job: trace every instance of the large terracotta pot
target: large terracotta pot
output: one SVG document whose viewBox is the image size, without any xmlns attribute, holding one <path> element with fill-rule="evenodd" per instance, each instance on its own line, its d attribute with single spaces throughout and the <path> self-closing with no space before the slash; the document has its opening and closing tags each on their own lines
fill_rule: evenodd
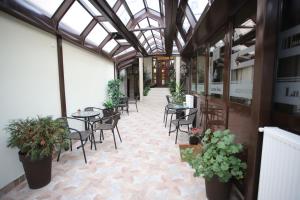
<svg viewBox="0 0 300 200">
<path fill-rule="evenodd" d="M 19 152 L 19 158 L 23 165 L 23 166 L 25 173 L 26 178 L 30 189 L 37 189 L 42 187 L 48 184 L 51 180 L 52 159 L 52 156 L 46 157 L 42 159 L 38 160 L 31 160 L 30 157 L 26 156 L 23 154 Z"/>
<path fill-rule="evenodd" d="M 206 190 L 206 195 L 208 199 L 209 200 L 229 200 L 231 186 L 231 182 L 230 181 L 226 183 L 220 182 L 218 178 L 215 176 L 210 180 L 205 180 Z"/>
</svg>

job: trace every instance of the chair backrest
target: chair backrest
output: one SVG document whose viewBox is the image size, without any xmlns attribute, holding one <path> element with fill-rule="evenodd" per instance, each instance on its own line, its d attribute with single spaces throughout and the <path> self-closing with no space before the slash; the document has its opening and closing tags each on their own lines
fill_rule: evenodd
<svg viewBox="0 0 300 200">
<path fill-rule="evenodd" d="M 115 113 L 112 117 L 112 126 L 115 127 L 117 125 L 120 118 L 120 113 L 116 112 L 118 113 Z"/>
<path fill-rule="evenodd" d="M 170 103 L 171 103 L 170 96 L 171 95 L 166 95 L 167 102 Z"/>
<path fill-rule="evenodd" d="M 193 122 L 196 116 L 198 109 L 196 108 L 192 108 L 190 109 L 189 110 L 189 115 L 187 119 L 189 121 Z"/>
</svg>

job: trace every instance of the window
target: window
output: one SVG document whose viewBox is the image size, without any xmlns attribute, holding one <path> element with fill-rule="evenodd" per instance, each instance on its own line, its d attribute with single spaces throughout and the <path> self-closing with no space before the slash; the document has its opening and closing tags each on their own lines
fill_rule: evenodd
<svg viewBox="0 0 300 200">
<path fill-rule="evenodd" d="M 148 40 L 149 45 L 150 44 L 154 43 L 154 38 L 152 38 Z"/>
<path fill-rule="evenodd" d="M 110 22 L 106 21 L 107 22 L 101 22 L 101 23 L 108 32 L 117 32 L 117 30 L 112 26 Z"/>
<path fill-rule="evenodd" d="M 76 0 L 67 12 L 63 17 L 59 24 L 59 28 L 61 28 L 76 34 L 79 35 L 80 35 L 92 19 L 92 17 Z"/>
<path fill-rule="evenodd" d="M 197 93 L 203 95 L 204 95 L 204 79 L 205 73 L 206 57 L 204 54 L 205 52 L 205 50 L 201 49 L 197 51 L 197 69 Z"/>
<path fill-rule="evenodd" d="M 177 36 L 177 37 L 182 47 L 186 44 L 185 43 L 180 33 L 178 31 Z"/>
<path fill-rule="evenodd" d="M 197 58 L 195 57 L 193 57 L 191 61 L 191 77 L 192 81 L 191 86 L 191 90 L 194 92 L 196 92 L 197 84 Z"/>
<path fill-rule="evenodd" d="M 197 21 L 199 19 L 205 8 L 208 3 L 208 0 L 189 0 L 188 3 L 188 4 L 192 11 Z"/>
<path fill-rule="evenodd" d="M 140 43 L 143 44 L 145 40 L 144 36 L 141 36 L 139 39 Z"/>
<path fill-rule="evenodd" d="M 159 1 L 160 0 L 147 0 L 147 3 L 148 7 L 158 12 L 160 12 Z"/>
<path fill-rule="evenodd" d="M 126 0 L 126 4 L 127 3 L 129 8 L 130 8 L 132 14 L 134 15 L 140 11 L 145 8 L 144 5 L 143 0 Z"/>
<path fill-rule="evenodd" d="M 148 38 L 151 36 L 152 36 L 152 34 L 150 30 L 149 30 L 145 32 L 144 33 L 145 37 Z"/>
<path fill-rule="evenodd" d="M 127 24 L 130 19 L 130 17 L 124 6 L 125 5 L 121 5 L 118 11 L 117 10 L 117 14 L 122 22 L 123 22 L 124 25 L 128 25 Z"/>
<path fill-rule="evenodd" d="M 187 18 L 188 17 L 185 17 L 183 23 L 183 28 L 186 33 L 187 33 L 190 27 L 190 24 Z"/>
<path fill-rule="evenodd" d="M 37 13 L 46 15 L 47 17 L 51 18 L 55 12 L 61 4 L 64 1 L 62 0 L 53 0 L 49 1 L 33 0 L 22 0 L 24 1 L 19 1 L 23 6 L 28 8 L 32 10 Z"/>
<path fill-rule="evenodd" d="M 159 26 L 157 21 L 150 18 L 149 19 L 150 25 L 154 27 L 159 27 Z"/>
<path fill-rule="evenodd" d="M 103 47 L 103 51 L 107 52 L 108 53 L 109 53 L 116 47 L 118 43 L 113 39 L 112 39 Z"/>
<path fill-rule="evenodd" d="M 103 41 L 108 34 L 104 29 L 103 27 L 98 24 L 96 24 L 96 25 L 88 35 L 85 40 L 86 42 L 96 46 L 99 46 L 102 41 Z"/>
<path fill-rule="evenodd" d="M 117 0 L 106 0 L 107 2 L 110 6 L 110 7 L 114 8 L 113 7 L 115 4 Z"/>
<path fill-rule="evenodd" d="M 147 18 L 145 18 L 139 22 L 139 26 L 142 28 L 146 28 L 149 27 L 148 21 Z"/>
<path fill-rule="evenodd" d="M 80 0 L 84 5 L 93 15 L 94 16 L 101 16 L 101 13 L 88 1 L 90 0 Z M 51 2 L 50 0 L 49 2 Z"/>
</svg>

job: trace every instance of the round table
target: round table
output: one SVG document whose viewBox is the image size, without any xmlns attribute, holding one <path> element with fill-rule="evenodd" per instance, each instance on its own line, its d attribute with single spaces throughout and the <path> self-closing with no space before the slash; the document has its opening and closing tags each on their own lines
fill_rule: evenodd
<svg viewBox="0 0 300 200">
<path fill-rule="evenodd" d="M 89 121 L 89 120 L 91 117 L 95 117 L 100 115 L 100 112 L 98 111 L 79 111 L 74 113 L 73 112 L 72 117 L 77 118 L 84 118 L 84 120 Z M 85 123 L 85 130 L 88 130 L 88 123 Z"/>
</svg>

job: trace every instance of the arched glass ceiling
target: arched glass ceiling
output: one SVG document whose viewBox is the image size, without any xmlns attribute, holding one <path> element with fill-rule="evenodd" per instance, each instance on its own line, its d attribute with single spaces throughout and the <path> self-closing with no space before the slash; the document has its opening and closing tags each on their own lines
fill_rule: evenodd
<svg viewBox="0 0 300 200">
<path fill-rule="evenodd" d="M 126 54 L 138 53 L 144 55 L 155 53 L 165 54 L 166 51 L 165 40 L 169 39 L 163 34 L 168 33 L 165 21 L 165 13 L 170 14 L 171 10 L 165 10 L 165 0 L 53 0 L 49 1 L 43 0 L 17 0 L 7 3 L 15 13 L 37 21 L 43 27 L 49 31 L 61 35 L 80 46 L 83 45 L 96 53 L 101 53 L 112 58 L 118 63 L 119 57 L 126 57 Z M 176 28 L 177 36 L 171 39 L 173 44 L 171 47 L 168 41 L 168 52 L 172 47 L 174 52 L 183 48 L 191 36 L 198 20 L 203 12 L 208 9 L 213 0 L 178 0 L 178 6 L 176 16 Z M 241 33 L 249 30 L 240 29 Z"/>
</svg>

